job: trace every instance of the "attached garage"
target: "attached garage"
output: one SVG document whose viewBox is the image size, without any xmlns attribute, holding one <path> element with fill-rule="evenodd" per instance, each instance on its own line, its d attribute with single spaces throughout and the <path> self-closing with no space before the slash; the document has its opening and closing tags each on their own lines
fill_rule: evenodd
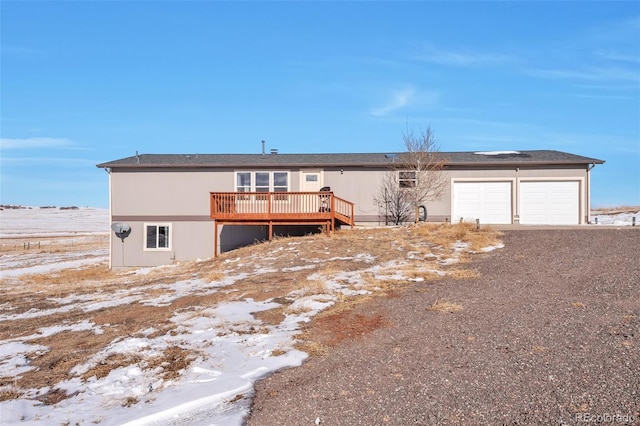
<svg viewBox="0 0 640 426">
<path fill-rule="evenodd" d="M 453 182 L 453 210 L 452 221 L 457 222 L 461 220 L 466 221 L 474 221 L 479 218 L 481 224 L 508 224 L 512 223 L 512 181 L 497 181 L 495 182 Z"/>
<path fill-rule="evenodd" d="M 534 225 L 540 224 L 561 225 L 575 225 L 580 223 L 579 192 L 580 185 L 579 181 L 531 181 L 527 182 L 520 182 L 520 201 L 519 205 L 520 217 L 520 223 Z"/>
</svg>

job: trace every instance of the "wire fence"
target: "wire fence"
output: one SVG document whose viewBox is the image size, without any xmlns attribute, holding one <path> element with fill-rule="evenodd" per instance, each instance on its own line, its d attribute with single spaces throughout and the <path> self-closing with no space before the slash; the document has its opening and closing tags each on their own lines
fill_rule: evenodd
<svg viewBox="0 0 640 426">
<path fill-rule="evenodd" d="M 46 252 L 51 251 L 74 250 L 81 250 L 91 248 L 108 247 L 109 243 L 109 234 L 92 234 L 88 235 L 43 236 L 33 237 L 8 237 L 0 238 L 0 252 L 18 252 L 22 251 L 26 252 L 30 251 L 32 252 L 37 250 Z"/>
</svg>

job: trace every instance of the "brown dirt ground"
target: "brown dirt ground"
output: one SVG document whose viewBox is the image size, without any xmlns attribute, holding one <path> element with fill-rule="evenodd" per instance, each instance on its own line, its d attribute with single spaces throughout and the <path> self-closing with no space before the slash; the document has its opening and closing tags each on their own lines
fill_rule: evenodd
<svg viewBox="0 0 640 426">
<path fill-rule="evenodd" d="M 475 258 L 470 266 L 477 269 L 479 276 L 455 281 L 448 278 L 396 288 L 393 297 L 373 297 L 342 312 L 321 314 L 305 331 L 305 339 L 326 345 L 300 367 L 275 373 L 258 384 L 248 425 L 286 425 L 528 424 L 568 424 L 593 423 L 640 424 L 640 228 L 587 230 L 529 230 L 507 231 L 503 238 L 507 247 Z M 462 308 L 451 310 L 430 309 L 437 301 L 447 301 Z"/>
</svg>

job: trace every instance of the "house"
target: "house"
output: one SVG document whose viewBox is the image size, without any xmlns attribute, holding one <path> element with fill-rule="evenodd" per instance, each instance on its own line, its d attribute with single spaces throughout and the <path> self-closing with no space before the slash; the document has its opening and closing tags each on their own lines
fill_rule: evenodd
<svg viewBox="0 0 640 426">
<path fill-rule="evenodd" d="M 385 212 L 373 201 L 383 176 L 398 166 L 402 154 L 366 153 L 336 154 L 263 154 L 142 154 L 96 165 L 109 173 L 110 213 L 114 231 L 111 240 L 111 264 L 112 268 L 162 265 L 177 261 L 211 257 L 221 252 L 280 234 L 294 234 L 321 227 L 329 233 L 337 226 L 385 224 Z M 533 151 L 444 152 L 447 186 L 444 196 L 426 206 L 428 221 L 479 221 L 483 224 L 549 224 L 576 225 L 588 223 L 590 204 L 590 170 L 605 161 L 557 151 L 537 150 Z"/>
</svg>

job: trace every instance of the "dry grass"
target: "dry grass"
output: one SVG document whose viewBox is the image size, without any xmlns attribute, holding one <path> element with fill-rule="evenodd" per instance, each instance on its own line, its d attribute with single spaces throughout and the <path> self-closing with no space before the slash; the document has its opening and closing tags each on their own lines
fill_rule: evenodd
<svg viewBox="0 0 640 426">
<path fill-rule="evenodd" d="M 306 340 L 305 341 L 303 337 L 293 346 L 297 349 L 306 353 L 310 356 L 315 357 L 322 357 L 328 355 L 329 347 L 323 344 L 313 340 Z M 307 337 L 311 339 L 316 337 Z"/>
<path fill-rule="evenodd" d="M 271 351 L 271 356 L 273 356 L 275 357 L 283 355 L 287 353 L 287 351 L 283 349 L 279 348 L 278 348 Z"/>
<path fill-rule="evenodd" d="M 626 206 L 604 207 L 591 209 L 591 214 L 594 215 L 616 214 L 629 213 L 633 213 L 640 212 L 640 206 L 628 206 L 624 205 Z"/>
<path fill-rule="evenodd" d="M 80 268 L 64 269 L 43 274 L 29 274 L 20 276 L 21 284 L 31 286 L 30 291 L 50 291 L 49 286 L 55 286 L 58 293 L 57 297 L 62 297 L 66 293 L 75 293 L 79 290 L 77 283 L 92 281 L 94 282 L 107 281 L 115 277 L 117 274 L 109 269 L 107 263 L 99 263 Z"/>
<path fill-rule="evenodd" d="M 44 254 L 81 252 L 100 249 L 108 246 L 110 238 L 108 234 L 92 234 L 90 235 L 70 236 L 58 237 L 60 236 L 46 237 L 22 237 L 18 236 L 5 238 L 0 238 L 0 252 L 4 254 L 12 254 L 19 253 L 23 254 L 30 253 Z"/>
<path fill-rule="evenodd" d="M 438 300 L 432 304 L 429 308 L 429 310 L 441 312 L 447 312 L 452 313 L 461 311 L 464 309 L 462 305 L 452 302 L 445 300 Z"/>
<path fill-rule="evenodd" d="M 146 368 L 152 370 L 156 368 L 162 368 L 163 372 L 161 376 L 166 380 L 173 380 L 178 378 L 183 371 L 187 369 L 195 357 L 195 354 L 188 350 L 177 346 L 171 346 L 163 351 L 162 355 L 151 358 L 146 361 Z"/>
<path fill-rule="evenodd" d="M 479 277 L 479 272 L 475 269 L 469 269 L 456 268 L 447 270 L 447 277 L 458 279 L 471 279 Z"/>
<path fill-rule="evenodd" d="M 150 337 L 180 334 L 172 320 L 176 312 L 198 315 L 206 308 L 222 302 L 250 298 L 257 301 L 271 300 L 280 303 L 279 307 L 253 314 L 264 326 L 231 325 L 228 331 L 243 334 L 269 333 L 268 327 L 280 324 L 291 311 L 291 302 L 300 296 L 319 297 L 330 292 L 337 303 L 314 318 L 314 328 L 305 328 L 295 347 L 312 355 L 323 356 L 331 346 L 350 339 L 356 339 L 387 325 L 384 318 L 357 313 L 357 307 L 374 297 L 391 297 L 410 285 L 428 289 L 427 282 L 440 277 L 434 270 L 442 270 L 451 280 L 477 277 L 477 271 L 463 268 L 468 256 L 461 256 L 455 266 L 442 266 L 436 259 L 451 256 L 453 243 L 464 240 L 474 250 L 499 242 L 500 234 L 488 228 L 477 229 L 470 224 L 419 224 L 404 227 L 344 230 L 335 232 L 332 237 L 321 235 L 279 239 L 226 253 L 213 260 L 183 263 L 153 270 L 147 275 L 111 271 L 103 264 L 19 277 L 15 282 L 4 281 L 0 314 L 10 318 L 0 322 L 0 339 L 14 339 L 20 336 L 37 336 L 43 328 L 87 321 L 102 329 L 101 335 L 90 331 L 65 331 L 49 336 L 31 339 L 30 343 L 47 347 L 49 351 L 29 353 L 32 369 L 15 378 L 0 378 L 0 401 L 18 398 L 30 389 L 50 388 L 49 392 L 41 398 L 44 403 L 54 403 L 69 396 L 54 387 L 57 383 L 74 378 L 72 368 L 85 364 L 117 339 L 142 335 L 141 330 L 156 329 Z M 172 346 L 159 355 L 146 358 L 139 354 L 113 354 L 81 375 L 80 380 L 105 377 L 115 368 L 137 365 L 145 369 L 157 369 L 164 380 L 176 380 L 198 355 L 189 348 Z M 169 284 L 185 280 L 201 280 L 205 283 L 223 281 L 226 277 L 246 273 L 247 277 L 214 292 L 195 292 L 176 297 Z M 134 294 L 143 299 L 168 297 L 164 306 L 147 306 L 136 302 L 86 311 L 79 309 L 76 300 L 110 300 L 120 294 Z M 348 296 L 327 287 L 326 280 L 333 280 L 348 288 L 367 289 L 371 294 Z M 458 312 L 463 306 L 439 300 L 429 309 L 447 312 Z M 38 316 L 16 316 L 31 311 L 56 309 L 66 306 L 71 309 Z M 271 356 L 284 355 L 284 349 L 275 349 Z M 345 274 L 358 283 L 356 287 L 346 281 Z M 69 250 L 78 250 L 81 244 L 78 240 Z M 95 241 L 87 243 L 93 248 L 101 248 Z M 50 250 L 59 250 L 58 246 L 51 244 Z"/>
</svg>

